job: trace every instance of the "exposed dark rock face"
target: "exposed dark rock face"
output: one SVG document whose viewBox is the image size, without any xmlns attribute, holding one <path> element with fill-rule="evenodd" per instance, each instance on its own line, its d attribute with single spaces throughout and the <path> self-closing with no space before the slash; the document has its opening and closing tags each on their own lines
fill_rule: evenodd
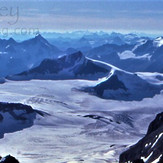
<svg viewBox="0 0 163 163">
<path fill-rule="evenodd" d="M 148 129 L 147 134 L 149 134 L 156 130 L 161 126 L 163 126 L 163 113 L 161 113 L 157 115 L 154 121 L 151 122 Z"/>
<path fill-rule="evenodd" d="M 127 89 L 124 84 L 124 83 L 119 80 L 117 76 L 118 75 L 114 75 L 109 79 L 111 80 L 107 80 L 102 83 L 99 84 L 94 88 L 97 93 L 98 96 L 102 97 L 103 93 L 105 89 L 115 90 L 122 89 L 126 91 L 127 91 Z"/>
<path fill-rule="evenodd" d="M 0 123 L 3 119 L 3 117 L 0 113 Z"/>
<path fill-rule="evenodd" d="M 163 154 L 159 161 L 159 163 L 163 163 Z"/>
<path fill-rule="evenodd" d="M 31 127 L 32 126 L 35 119 L 36 119 L 36 115 L 44 116 L 44 113 L 40 111 L 34 110 L 31 106 L 22 104 L 20 103 L 8 103 L 0 102 L 0 138 L 2 138 L 3 137 L 5 133 L 9 133 L 21 130 L 25 128 Z"/>
<path fill-rule="evenodd" d="M 4 78 L 0 78 L 0 84 L 4 84 L 5 83 L 5 79 Z"/>
<path fill-rule="evenodd" d="M 120 100 L 127 101 L 131 101 L 135 100 L 136 101 L 140 101 L 145 98 L 150 97 L 150 98 L 157 94 L 160 94 L 160 92 L 163 88 L 163 85 L 157 85 L 153 83 L 150 83 L 149 81 L 142 78 L 138 75 L 135 73 L 131 73 L 118 69 L 112 68 L 112 69 L 109 74 L 104 80 L 100 82 L 96 85 L 92 87 L 93 86 L 82 88 L 82 91 L 88 92 L 101 98 L 106 99 Z"/>
<path fill-rule="evenodd" d="M 134 127 L 133 125 L 133 121 L 131 117 L 127 114 L 123 113 L 125 114 L 118 114 L 110 115 L 110 117 L 104 116 L 93 114 L 91 114 L 83 116 L 83 117 L 88 118 L 89 118 L 103 122 L 106 124 L 108 124 L 115 123 L 120 125 L 122 123 L 126 124 L 131 127 L 133 128 Z"/>
<path fill-rule="evenodd" d="M 0 163 L 19 163 L 19 161 L 17 159 L 10 155 L 9 155 L 5 157 L 0 160 Z"/>
<path fill-rule="evenodd" d="M 163 159 L 163 112 L 156 116 L 155 120 L 150 123 L 147 133 L 144 138 L 143 138 L 136 144 L 131 147 L 126 151 L 120 155 L 120 159 L 119 161 L 120 163 L 124 163 L 129 161 L 135 163 L 136 159 L 140 161 L 141 158 L 145 163 L 150 163 L 156 160 L 156 158 L 158 163 L 162 163 Z"/>
<path fill-rule="evenodd" d="M 145 162 L 141 159 L 136 159 L 138 160 L 134 160 L 133 163 L 143 163 Z"/>
<path fill-rule="evenodd" d="M 54 80 L 59 79 L 90 79 L 94 80 L 105 76 L 109 73 L 111 68 L 102 63 L 101 64 L 97 64 L 93 61 L 87 58 L 80 52 L 81 51 L 75 53 L 67 55 L 66 55 L 56 59 L 46 59 L 42 61 L 40 65 L 34 68 L 16 75 L 6 77 L 9 79 L 14 80 L 21 80 L 40 79 L 50 79 Z"/>
</svg>

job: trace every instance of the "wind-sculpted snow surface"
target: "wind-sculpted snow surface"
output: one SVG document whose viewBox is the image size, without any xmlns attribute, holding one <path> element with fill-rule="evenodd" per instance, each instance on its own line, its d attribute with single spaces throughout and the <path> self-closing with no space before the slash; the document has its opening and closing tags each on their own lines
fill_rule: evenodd
<svg viewBox="0 0 163 163">
<path fill-rule="evenodd" d="M 140 161 L 140 159 L 145 163 L 162 163 L 163 159 L 163 112 L 156 116 L 155 120 L 150 123 L 147 133 L 138 143 L 132 146 L 125 152 L 120 155 L 120 163 L 132 162 L 139 159 Z"/>
<path fill-rule="evenodd" d="M 86 86 L 96 85 L 99 81 L 75 80 L 32 80 L 30 81 L 9 81 L 0 85 L 0 101 L 22 103 L 27 104 L 49 114 L 46 116 L 42 117 L 38 115 L 35 120 L 32 126 L 16 132 L 5 134 L 4 138 L 0 139 L 1 149 L 0 147 L 0 152 L 3 156 L 10 154 L 17 158 L 21 163 L 35 163 L 39 162 L 50 163 L 68 163 L 75 162 L 98 163 L 107 163 L 105 162 L 113 163 L 119 161 L 119 156 L 129 145 L 133 144 L 143 137 L 146 132 L 148 124 L 154 118 L 154 114 L 161 112 L 163 103 L 162 99 L 163 95 L 157 95 L 152 98 L 143 99 L 142 101 L 127 101 L 105 100 L 73 88 L 80 88 Z"/>
<path fill-rule="evenodd" d="M 2 138 L 3 137 L 5 133 L 9 133 L 21 130 L 25 128 L 31 127 L 34 123 L 35 118 L 36 120 L 36 115 L 39 114 L 39 115 L 43 115 L 43 113 L 39 111 L 33 110 L 31 106 L 25 105 L 18 103 L 4 103 L 0 102 L 0 138 Z"/>
<path fill-rule="evenodd" d="M 79 52 L 63 56 L 57 59 L 45 59 L 44 62 L 43 60 L 39 66 L 29 70 L 21 73 L 17 75 L 9 76 L 8 79 L 15 80 L 21 80 L 40 79 L 50 79 L 54 80 L 59 79 L 87 79 L 96 80 L 99 78 L 106 76 L 109 72 L 111 68 L 105 64 L 104 63 L 100 63 L 87 58 L 80 52 Z"/>
</svg>

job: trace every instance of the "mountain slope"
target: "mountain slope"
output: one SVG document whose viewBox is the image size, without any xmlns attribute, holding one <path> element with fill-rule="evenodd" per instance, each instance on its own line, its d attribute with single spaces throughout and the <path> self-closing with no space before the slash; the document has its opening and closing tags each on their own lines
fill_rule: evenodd
<svg viewBox="0 0 163 163">
<path fill-rule="evenodd" d="M 138 100 L 138 101 L 143 99 L 144 98 L 148 97 L 152 97 L 156 94 L 159 94 L 161 90 L 162 88 L 163 90 L 163 85 L 161 84 L 150 83 L 150 81 L 147 81 L 149 80 L 142 77 L 135 73 L 130 73 L 113 67 L 108 77 L 104 78 L 104 80 L 93 87 L 84 88 L 84 91 L 89 92 L 102 98 L 107 99 L 123 100 L 127 101 Z"/>
<path fill-rule="evenodd" d="M 4 78 L 0 78 L 0 84 L 1 84 L 5 83 L 5 79 Z"/>
<path fill-rule="evenodd" d="M 19 161 L 14 157 L 10 155 L 6 155 L 8 156 L 3 157 L 0 159 L 0 163 L 19 163 Z"/>
<path fill-rule="evenodd" d="M 40 35 L 35 36 L 37 37 L 18 43 L 20 42 L 16 42 L 14 39 L 10 38 L 9 40 L 0 40 L 0 77 L 5 77 L 5 76 L 17 73 L 19 73 L 25 70 L 28 70 L 29 68 L 37 66 L 43 59 L 48 58 L 57 58 L 62 52 L 56 47 L 52 45 L 45 39 Z"/>
<path fill-rule="evenodd" d="M 117 65 L 117 63 L 121 62 L 120 61 L 120 56 L 119 58 L 118 53 L 120 53 L 126 50 L 128 50 L 132 49 L 133 45 L 129 45 L 125 44 L 123 45 L 109 44 L 104 44 L 104 45 L 91 49 L 87 55 L 87 56 L 91 58 L 96 59 L 112 64 Z"/>
<path fill-rule="evenodd" d="M 110 67 L 103 63 L 99 63 L 95 61 L 89 59 L 84 56 L 81 52 L 77 52 L 72 54 L 63 56 L 57 59 L 46 59 L 42 61 L 40 65 L 34 68 L 16 75 L 8 77 L 8 79 L 17 80 L 40 79 L 89 79 L 94 80 L 105 76 L 109 73 L 110 69 Z"/>
<path fill-rule="evenodd" d="M 132 162 L 135 160 L 143 160 L 143 162 L 148 163 L 162 163 L 163 159 L 163 112 L 156 116 L 155 120 L 150 123 L 147 133 L 138 143 L 132 146 L 125 152 L 120 155 L 120 160 L 119 162 L 121 163 L 130 162 L 128 161 Z"/>
<path fill-rule="evenodd" d="M 118 67 L 127 71 L 133 72 L 138 71 L 143 71 L 150 65 L 149 63 L 150 55 L 143 52 L 143 54 L 138 56 L 132 51 L 137 48 L 140 43 L 144 41 L 143 40 L 139 43 L 139 42 L 134 45 L 126 44 L 121 45 L 111 44 L 105 44 L 101 46 L 92 49 L 88 52 L 87 56 L 91 58 L 106 62 Z"/>
<path fill-rule="evenodd" d="M 22 103 L 6 103 L 0 102 L 0 138 L 2 138 L 3 137 L 5 133 L 9 133 L 21 130 L 24 128 L 31 127 L 33 124 L 35 119 L 38 114 L 42 116 L 45 114 L 39 111 L 34 110 L 31 106 L 20 104 Z"/>
<path fill-rule="evenodd" d="M 146 72 L 158 72 L 162 73 L 163 71 L 162 59 L 163 55 L 163 37 L 159 37 L 155 39 L 148 39 L 150 38 L 143 39 L 143 38 L 134 44 L 125 44 L 121 45 L 111 44 L 107 44 L 91 49 L 87 55 L 87 56 L 91 58 L 100 60 L 114 65 L 118 67 L 127 71 L 134 72 L 139 72 L 137 71 Z"/>
</svg>

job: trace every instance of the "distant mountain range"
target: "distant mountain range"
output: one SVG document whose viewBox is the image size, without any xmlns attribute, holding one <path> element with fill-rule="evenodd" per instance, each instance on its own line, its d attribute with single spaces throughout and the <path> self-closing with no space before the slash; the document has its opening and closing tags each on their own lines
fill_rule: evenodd
<svg viewBox="0 0 163 163">
<path fill-rule="evenodd" d="M 114 65 L 118 67 L 127 71 L 134 72 L 140 71 L 143 72 L 158 72 L 162 73 L 163 71 L 162 59 L 163 55 L 163 40 L 162 36 L 157 38 L 152 40 L 153 39 L 140 39 L 137 43 L 133 44 L 125 44 L 121 45 L 113 44 L 105 44 L 101 46 L 94 48 L 89 51 L 88 50 L 87 56 L 91 58 L 100 60 Z"/>
<path fill-rule="evenodd" d="M 146 37 L 139 37 L 134 34 L 125 34 L 113 33 L 109 34 L 101 32 L 102 33 L 86 33 L 82 35 L 80 32 L 75 33 L 76 37 L 69 38 L 71 34 L 68 34 L 69 37 L 57 37 L 53 39 L 49 42 L 39 34 L 33 38 L 25 41 L 20 42 L 16 42 L 13 38 L 7 40 L 3 39 L 0 39 L 0 77 L 5 77 L 8 75 L 12 75 L 20 73 L 28 70 L 37 66 L 45 59 L 55 59 L 61 56 L 78 52 L 79 50 L 86 56 L 90 58 L 106 62 L 127 71 L 134 72 L 140 71 L 143 72 L 163 72 L 163 67 L 161 62 L 163 50 L 163 38 L 159 37 L 155 39 L 150 39 Z M 50 44 L 53 43 L 54 45 Z"/>
<path fill-rule="evenodd" d="M 75 53 L 63 56 L 56 59 L 46 59 L 42 61 L 40 65 L 27 71 L 25 71 L 19 74 L 7 77 L 8 79 L 17 80 L 21 80 L 40 79 L 54 79 L 52 80 L 61 79 L 84 79 L 97 80 L 97 79 L 105 76 L 109 73 L 110 69 L 107 65 L 90 59 L 85 57 L 81 52 L 76 52 L 78 53 Z"/>
<path fill-rule="evenodd" d="M 37 37 L 21 42 L 17 42 L 13 39 L 11 38 L 8 40 L 0 39 L 0 77 L 5 77 L 5 76 L 13 74 L 23 72 L 21 71 L 27 70 L 39 64 L 40 64 L 41 61 L 46 58 L 56 58 L 61 54 L 63 54 L 63 52 L 53 45 L 52 45 L 45 39 L 40 35 L 35 36 Z"/>
<path fill-rule="evenodd" d="M 126 151 L 120 155 L 120 158 L 119 163 L 134 162 L 135 161 L 142 163 L 162 163 L 163 161 L 163 112 L 156 116 L 155 120 L 150 123 L 147 133 L 139 142 L 132 146 Z"/>
<path fill-rule="evenodd" d="M 12 80 L 21 80 L 42 79 L 46 80 L 79 79 L 96 80 L 100 78 L 103 78 L 101 82 L 95 86 L 88 88 L 84 88 L 84 91 L 94 94 L 102 98 L 108 99 L 125 100 L 129 101 L 136 100 L 142 100 L 143 98 L 152 97 L 156 94 L 159 94 L 163 86 L 163 74 L 156 74 L 158 75 L 151 74 L 131 73 L 120 69 L 104 62 L 101 62 L 97 60 L 93 60 L 84 56 L 81 52 L 77 52 L 72 54 L 66 55 L 56 59 L 46 59 L 41 62 L 40 65 L 27 71 L 25 71 L 19 74 L 8 76 L 7 79 Z"/>
<path fill-rule="evenodd" d="M 142 39 L 148 39 L 148 37 L 140 36 L 137 35 L 132 33 L 127 34 L 115 33 L 117 32 L 108 33 L 100 31 L 101 32 L 77 31 L 73 31 L 75 32 L 59 33 L 43 33 L 43 37 L 44 36 L 53 44 L 60 48 L 61 50 L 66 51 L 66 49 L 73 48 L 77 50 L 77 51 L 81 51 L 86 54 L 87 52 L 93 48 L 101 46 L 105 44 L 112 44 L 119 45 L 128 44 L 133 45 L 137 43 Z"/>
</svg>

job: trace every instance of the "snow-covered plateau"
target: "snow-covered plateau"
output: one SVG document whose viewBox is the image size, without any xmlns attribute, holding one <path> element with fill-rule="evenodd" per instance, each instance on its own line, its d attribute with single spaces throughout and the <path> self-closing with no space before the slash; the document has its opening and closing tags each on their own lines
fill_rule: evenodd
<svg viewBox="0 0 163 163">
<path fill-rule="evenodd" d="M 6 133 L 3 138 L 0 139 L 0 152 L 2 156 L 6 156 L 9 153 L 17 158 L 21 163 L 82 163 L 114 163 L 118 162 L 120 153 L 135 143 L 146 134 L 149 123 L 155 118 L 156 114 L 162 112 L 163 100 L 163 94 L 161 93 L 156 95 L 152 98 L 145 98 L 140 101 L 122 101 L 103 99 L 84 92 L 79 91 L 81 87 L 91 87 L 97 85 L 100 81 L 76 80 L 42 80 L 20 81 L 12 81 L 6 80 L 5 84 L 0 84 L 0 101 L 5 102 L 9 102 L 20 103 L 29 105 L 34 109 L 46 113 L 45 117 L 37 114 L 32 126 L 15 132 Z M 144 78 L 149 78 L 148 75 L 144 75 Z M 2 124 L 0 121 L 0 128 Z"/>
</svg>

